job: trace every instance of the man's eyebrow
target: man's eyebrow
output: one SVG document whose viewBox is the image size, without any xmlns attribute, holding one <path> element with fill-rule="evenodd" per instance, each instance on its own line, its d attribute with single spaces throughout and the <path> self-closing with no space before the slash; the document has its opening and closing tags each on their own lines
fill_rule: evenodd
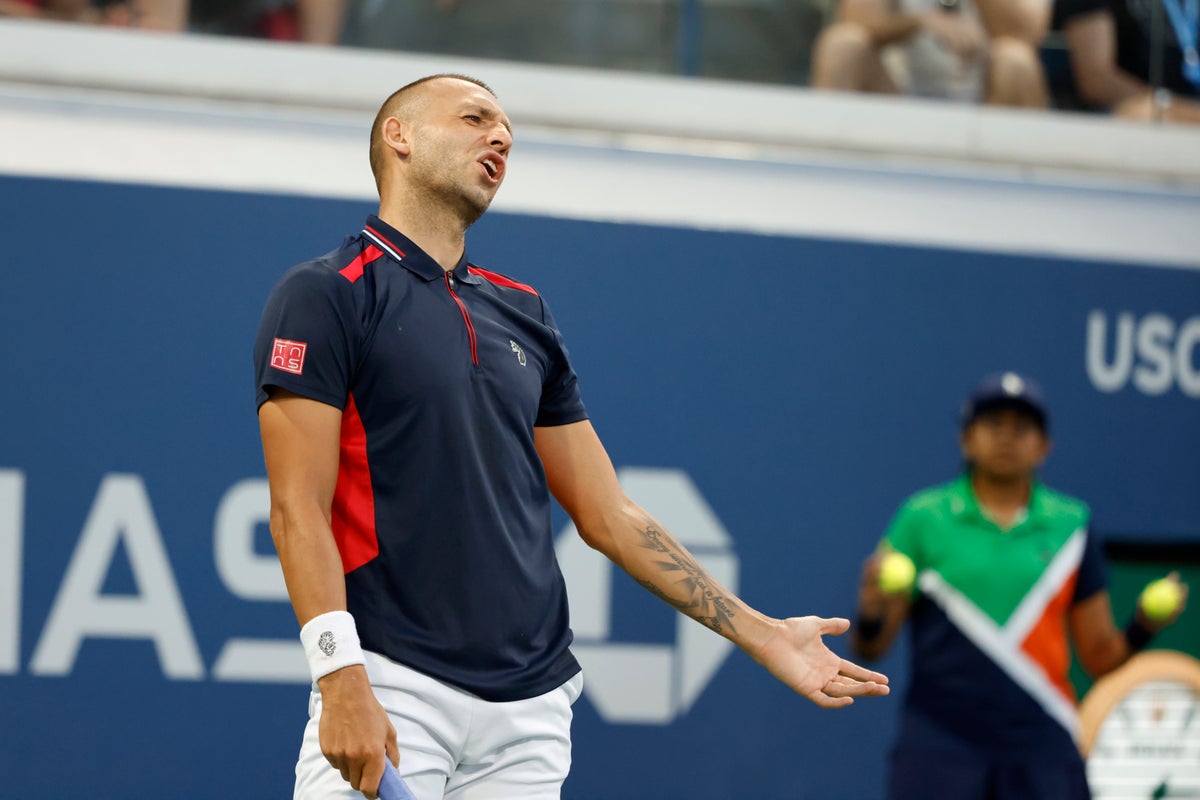
<svg viewBox="0 0 1200 800">
<path fill-rule="evenodd" d="M 465 111 L 473 112 L 480 116 L 490 120 L 502 116 L 494 110 L 480 104 L 472 103 L 465 107 Z M 506 119 L 502 123 L 511 135 L 512 131 L 511 126 Z"/>
</svg>

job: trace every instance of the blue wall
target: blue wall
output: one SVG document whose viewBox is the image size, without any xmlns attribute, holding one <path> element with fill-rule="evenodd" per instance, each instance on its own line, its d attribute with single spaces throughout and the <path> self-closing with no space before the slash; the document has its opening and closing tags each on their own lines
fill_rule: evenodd
<svg viewBox="0 0 1200 800">
<path fill-rule="evenodd" d="M 1200 540 L 1200 343 L 1200 272 L 828 241 L 557 220 L 492 213 L 468 237 L 473 261 L 536 285 L 552 306 L 570 345 L 591 415 L 616 464 L 686 469 L 735 541 L 743 598 L 774 615 L 850 615 L 858 567 L 903 496 L 955 473 L 956 405 L 984 372 L 1013 367 L 1039 378 L 1048 393 L 1057 448 L 1044 473 L 1048 483 L 1091 502 L 1098 531 L 1127 538 Z M 0 279 L 0 469 L 23 477 L 23 563 L 17 571 L 0 564 L 0 586 L 20 574 L 19 656 L 0 672 L 5 797 L 286 797 L 305 713 L 306 688 L 296 684 L 216 681 L 211 667 L 230 636 L 293 638 L 296 624 L 286 603 L 243 601 L 226 588 L 213 562 L 214 513 L 232 484 L 264 475 L 253 404 L 250 348 L 262 302 L 283 269 L 333 247 L 373 209 L 364 203 L 0 177 L 0 231 L 6 256 Z M 567 798 L 869 798 L 877 796 L 899 696 L 826 713 L 790 695 L 743 655 L 734 653 L 689 712 L 667 727 L 604 724 L 585 698 L 576 706 L 575 763 Z M 36 675 L 30 664 L 103 478 L 112 473 L 136 474 L 143 482 L 204 668 L 198 680 L 169 679 L 150 641 L 88 638 L 65 675 Z M 1102 392 L 1087 369 L 1088 316 L 1106 326 L 1105 362 L 1115 359 L 1118 315 L 1128 313 L 1135 327 L 1132 365 L 1146 391 L 1119 376 Z M 614 639 L 669 640 L 672 616 L 625 580 L 617 590 Z M 134 572 L 122 550 L 104 581 L 105 595 L 134 592 Z M 881 663 L 902 688 L 906 673 L 902 649 Z M 256 540 L 260 553 L 272 550 L 264 526 Z M 0 642 L 17 619 L 0 617 Z"/>
</svg>

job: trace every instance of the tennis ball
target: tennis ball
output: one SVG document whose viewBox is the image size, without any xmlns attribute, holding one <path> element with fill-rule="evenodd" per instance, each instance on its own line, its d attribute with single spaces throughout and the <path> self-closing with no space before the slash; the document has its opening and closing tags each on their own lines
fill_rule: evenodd
<svg viewBox="0 0 1200 800">
<path fill-rule="evenodd" d="M 1177 583 L 1166 578 L 1150 582 L 1141 593 L 1140 604 L 1143 612 L 1152 620 L 1161 620 L 1170 617 L 1177 609 L 1182 598 L 1181 590 Z"/>
<path fill-rule="evenodd" d="M 881 590 L 888 593 L 899 593 L 908 591 L 911 587 L 916 575 L 916 569 L 912 560 L 904 554 L 896 551 L 891 551 L 884 555 L 880 564 L 878 583 Z"/>
</svg>

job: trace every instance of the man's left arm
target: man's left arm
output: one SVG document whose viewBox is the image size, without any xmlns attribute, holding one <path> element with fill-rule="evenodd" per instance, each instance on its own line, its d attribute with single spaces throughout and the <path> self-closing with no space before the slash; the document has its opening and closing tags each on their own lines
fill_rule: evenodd
<svg viewBox="0 0 1200 800">
<path fill-rule="evenodd" d="M 1118 668 L 1138 651 L 1147 645 L 1152 637 L 1175 621 L 1186 606 L 1187 586 L 1179 581 L 1178 572 L 1167 577 L 1178 589 L 1180 601 L 1173 613 L 1156 620 L 1146 613 L 1140 595 L 1129 625 L 1123 631 L 1117 627 L 1108 590 L 1107 569 L 1100 540 L 1093 532 L 1088 530 L 1077 576 L 1074 601 L 1068 613 L 1068 624 L 1079 662 L 1092 678 L 1096 679 Z"/>
<path fill-rule="evenodd" d="M 1179 587 L 1181 602 L 1167 617 L 1154 618 L 1146 613 L 1140 596 L 1131 623 L 1123 632 L 1116 624 L 1108 591 L 1102 589 L 1071 607 L 1068 618 L 1070 628 L 1079 661 L 1092 679 L 1097 679 L 1121 666 L 1155 635 L 1175 622 L 1186 607 L 1187 586 L 1179 581 L 1177 572 L 1167 577 Z M 1131 632 L 1135 640 L 1140 636 L 1144 641 L 1131 641 Z"/>
<path fill-rule="evenodd" d="M 645 588 L 680 611 L 733 642 L 792 689 L 820 706 L 834 708 L 852 704 L 854 697 L 887 695 L 887 677 L 838 657 L 824 645 L 821 636 L 845 633 L 850 623 L 843 619 L 824 619 L 812 616 L 774 619 L 751 608 L 712 577 L 696 558 L 648 513 L 624 494 L 609 458 L 591 424 L 586 420 L 565 425 L 535 428 L 535 443 L 545 469 L 551 491 L 573 520 L 585 542 L 621 567 Z"/>
</svg>

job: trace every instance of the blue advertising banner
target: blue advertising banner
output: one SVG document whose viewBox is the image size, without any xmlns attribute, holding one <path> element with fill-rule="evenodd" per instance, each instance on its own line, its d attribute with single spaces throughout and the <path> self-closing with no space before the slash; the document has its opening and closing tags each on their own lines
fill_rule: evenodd
<svg viewBox="0 0 1200 800">
<path fill-rule="evenodd" d="M 956 474 L 957 405 L 984 373 L 1013 368 L 1039 379 L 1048 395 L 1055 449 L 1044 472 L 1046 483 L 1090 502 L 1097 531 L 1134 539 L 1200 541 L 1200 271 L 560 219 L 491 213 L 467 237 L 473 261 L 536 286 L 552 306 L 571 349 L 590 414 L 631 495 L 656 513 L 750 604 L 771 615 L 851 615 L 859 567 L 904 496 Z M 0 235 L 5 243 L 0 302 L 0 696 L 6 725 L 0 756 L 4 797 L 289 797 L 294 759 L 306 715 L 306 674 L 267 528 L 267 501 L 254 407 L 250 348 L 265 295 L 288 266 L 330 250 L 374 209 L 364 202 L 0 177 Z M 562 513 L 555 518 L 581 660 L 598 666 L 576 708 L 574 767 L 563 794 L 569 798 L 878 798 L 900 695 L 829 713 L 796 698 L 741 653 L 579 552 Z M 907 672 L 903 646 L 880 664 L 902 691 Z"/>
</svg>

